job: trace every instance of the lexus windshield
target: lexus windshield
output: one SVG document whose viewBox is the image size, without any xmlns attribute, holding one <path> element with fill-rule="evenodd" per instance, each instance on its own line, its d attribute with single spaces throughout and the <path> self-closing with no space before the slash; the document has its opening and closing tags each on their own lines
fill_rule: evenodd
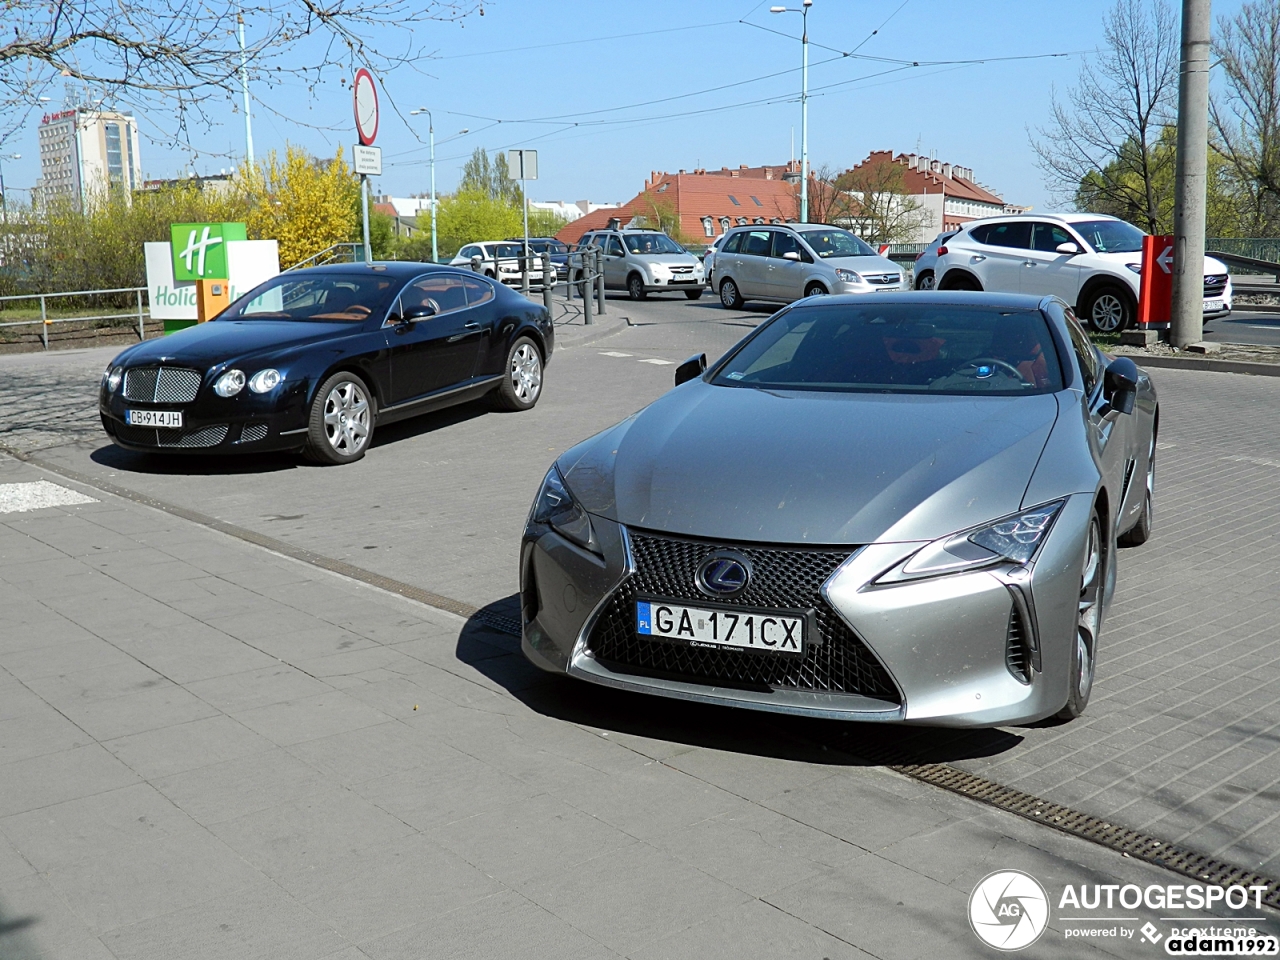
<svg viewBox="0 0 1280 960">
<path fill-rule="evenodd" d="M 713 383 L 726 386 L 779 390 L 987 395 L 1024 395 L 1048 393 L 1062 389 L 1062 369 L 1046 320 L 1037 310 L 1003 310 L 990 307 L 891 303 L 862 305 L 826 304 L 798 306 L 777 316 L 752 337 L 716 372 Z"/>
<path fill-rule="evenodd" d="M 328 273 L 308 276 L 305 271 L 281 275 L 256 288 L 232 305 L 216 319 L 221 320 L 286 320 L 357 323 L 363 322 L 371 315 L 384 313 L 395 293 L 396 285 L 392 278 L 368 273 L 352 274 L 338 274 Z"/>
</svg>

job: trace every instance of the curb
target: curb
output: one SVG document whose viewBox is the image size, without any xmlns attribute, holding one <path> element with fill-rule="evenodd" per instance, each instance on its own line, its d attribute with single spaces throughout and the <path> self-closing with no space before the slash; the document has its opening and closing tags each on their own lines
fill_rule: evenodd
<svg viewBox="0 0 1280 960">
<path fill-rule="evenodd" d="M 589 327 L 579 324 L 559 326 L 555 328 L 556 346 L 565 348 L 586 345 L 609 336 L 630 325 L 628 318 L 623 316 L 606 315 L 606 321 L 594 323 Z"/>
<path fill-rule="evenodd" d="M 1273 377 L 1280 377 L 1280 364 L 1275 364 L 1245 361 L 1185 359 L 1170 357 L 1154 357 L 1137 354 L 1116 354 L 1130 357 L 1142 367 L 1194 370 L 1205 372 L 1216 372 Z"/>
</svg>

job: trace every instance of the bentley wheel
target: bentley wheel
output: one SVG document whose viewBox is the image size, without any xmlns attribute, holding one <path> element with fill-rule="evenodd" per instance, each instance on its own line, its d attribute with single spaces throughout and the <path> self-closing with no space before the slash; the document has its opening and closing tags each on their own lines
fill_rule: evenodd
<svg viewBox="0 0 1280 960">
<path fill-rule="evenodd" d="M 1153 517 L 1153 506 L 1155 475 L 1155 440 L 1153 436 L 1150 444 L 1148 466 L 1142 511 L 1139 519 L 1132 528 L 1118 538 L 1118 545 L 1126 547 L 1139 546 L 1147 542 L 1151 536 Z"/>
<path fill-rule="evenodd" d="M 1128 327 L 1132 318 L 1132 309 L 1129 300 L 1118 287 L 1108 285 L 1100 288 L 1091 294 L 1085 306 L 1084 314 L 1090 325 L 1099 332 L 1106 333 L 1120 332 Z"/>
<path fill-rule="evenodd" d="M 320 463 L 335 465 L 353 462 L 364 456 L 373 435 L 375 416 L 375 403 L 368 387 L 357 375 L 339 371 L 323 383 L 313 399 L 309 421 L 306 451 L 309 458 Z"/>
<path fill-rule="evenodd" d="M 537 346 L 528 337 L 521 337 L 514 342 L 509 351 L 502 383 L 497 392 L 498 403 L 504 409 L 515 411 L 527 410 L 535 405 L 540 395 L 543 376 L 543 361 Z"/>
<path fill-rule="evenodd" d="M 1100 521 L 1096 509 L 1091 516 L 1082 566 L 1076 628 L 1071 657 L 1070 684 L 1066 703 L 1057 716 L 1064 720 L 1075 719 L 1083 713 L 1089 700 L 1095 673 L 1098 634 L 1101 622 L 1104 576 L 1105 572 Z"/>
<path fill-rule="evenodd" d="M 734 281 L 727 277 L 720 285 L 720 297 L 722 305 L 728 309 L 741 309 L 745 302 L 742 297 Z"/>
</svg>

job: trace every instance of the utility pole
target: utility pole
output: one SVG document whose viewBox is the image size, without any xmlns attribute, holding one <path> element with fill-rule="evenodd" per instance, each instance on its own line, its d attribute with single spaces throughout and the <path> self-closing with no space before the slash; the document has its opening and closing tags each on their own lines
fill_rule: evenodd
<svg viewBox="0 0 1280 960">
<path fill-rule="evenodd" d="M 809 177 L 808 144 L 807 136 L 809 44 L 807 26 L 807 14 L 814 0 L 802 0 L 802 7 L 798 10 L 784 6 L 771 6 L 770 13 L 777 14 L 791 12 L 801 12 L 803 24 L 802 35 L 802 90 L 801 101 L 802 107 L 801 140 L 801 187 L 800 222 L 808 223 L 808 183 Z"/>
<path fill-rule="evenodd" d="M 251 119 L 251 107 L 246 62 L 246 52 L 243 13 L 238 13 L 238 34 L 240 53 L 240 76 L 242 89 L 245 120 L 246 156 L 248 166 L 252 170 L 255 164 Z"/>
<path fill-rule="evenodd" d="M 1174 268 L 1171 319 L 1173 345 L 1180 348 L 1203 340 L 1203 282 L 1207 173 L 1209 80 L 1211 27 L 1210 0 L 1182 0 L 1181 57 L 1177 127 L 1174 244 Z"/>
</svg>

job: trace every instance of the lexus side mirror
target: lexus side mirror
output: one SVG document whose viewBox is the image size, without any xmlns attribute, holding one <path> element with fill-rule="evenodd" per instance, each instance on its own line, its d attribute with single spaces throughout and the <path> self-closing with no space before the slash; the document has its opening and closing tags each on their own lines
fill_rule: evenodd
<svg viewBox="0 0 1280 960">
<path fill-rule="evenodd" d="M 1064 242 L 1056 246 L 1056 252 L 1060 254 L 1076 255 L 1081 252 L 1080 248 L 1075 242 Z"/>
<path fill-rule="evenodd" d="M 1139 372 L 1135 363 L 1127 357 L 1117 357 L 1107 368 L 1104 374 L 1103 396 L 1105 403 L 1102 412 L 1103 416 L 1114 414 L 1132 414 L 1135 405 L 1139 376 Z"/>
<path fill-rule="evenodd" d="M 802 259 L 798 251 L 788 251 L 783 253 L 782 258 L 794 262 L 798 262 Z"/>
<path fill-rule="evenodd" d="M 674 373 L 674 382 L 677 386 L 701 376 L 707 367 L 707 356 L 703 352 L 688 359 L 679 365 Z"/>
</svg>

